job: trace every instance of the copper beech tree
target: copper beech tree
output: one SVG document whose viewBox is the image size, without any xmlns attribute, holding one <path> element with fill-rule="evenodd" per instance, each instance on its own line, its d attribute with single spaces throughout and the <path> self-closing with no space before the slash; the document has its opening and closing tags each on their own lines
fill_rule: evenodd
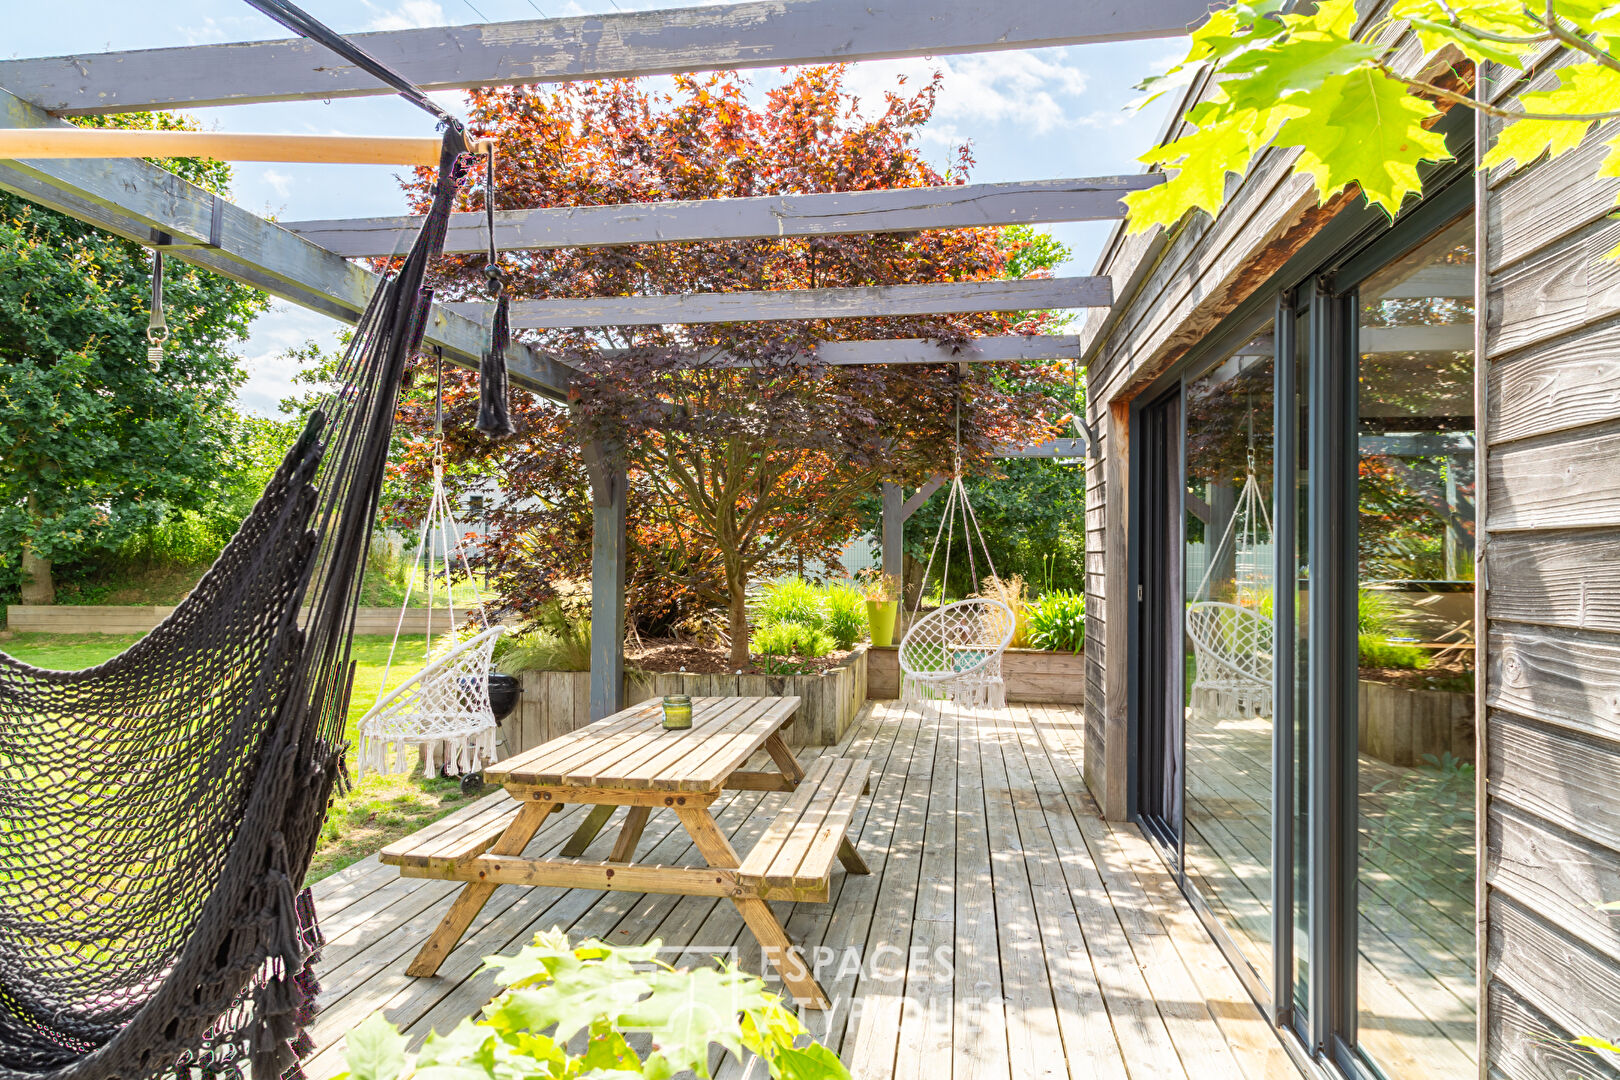
<svg viewBox="0 0 1620 1080">
<path fill-rule="evenodd" d="M 468 376 L 449 377 L 450 457 L 458 477 L 492 476 L 504 494 L 492 516 L 487 565 L 504 601 L 521 612 L 550 596 L 557 584 L 589 577 L 591 519 L 580 446 L 589 439 L 620 448 L 630 478 L 628 590 L 633 617 L 655 631 L 704 605 L 725 607 L 734 665 L 749 665 L 745 598 L 750 582 L 815 560 L 834 559 L 859 526 L 854 503 L 884 479 L 915 483 L 951 467 L 958 434 L 965 469 L 989 470 L 995 446 L 1048 437 L 1056 410 L 1043 389 L 1066 383 L 1068 372 L 1021 366 L 825 366 L 805 359 L 817 342 L 848 338 L 922 338 L 956 344 L 974 335 L 1043 331 L 1046 316 L 1012 313 L 684 326 L 635 326 L 529 332 L 522 336 L 579 369 L 567 408 L 513 393 L 514 437 L 494 445 L 471 431 L 475 395 Z M 471 128 L 498 139 L 497 210 L 942 185 L 964 182 L 972 160 L 964 147 L 944 175 L 923 159 L 916 136 L 932 113 L 938 81 L 864 109 L 844 87 L 842 67 L 801 68 L 753 103 L 736 73 L 676 78 L 667 93 L 633 80 L 475 91 L 469 95 Z M 555 298 L 883 285 L 1003 277 L 1018 249 L 993 228 L 801 239 L 676 243 L 504 253 L 501 264 L 515 298 Z M 442 298 L 483 297 L 483 257 L 446 258 L 436 280 Z M 408 403 L 402 418 L 418 437 L 401 473 L 423 480 L 431 413 Z M 481 187 L 467 193 L 466 209 L 483 208 Z"/>
</svg>

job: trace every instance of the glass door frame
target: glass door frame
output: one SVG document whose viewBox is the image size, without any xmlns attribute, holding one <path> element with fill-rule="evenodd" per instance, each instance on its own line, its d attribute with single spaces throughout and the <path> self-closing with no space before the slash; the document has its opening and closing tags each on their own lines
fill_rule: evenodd
<svg viewBox="0 0 1620 1080">
<path fill-rule="evenodd" d="M 1143 821 L 1139 733 L 1147 692 L 1139 651 L 1147 646 L 1142 517 L 1132 512 L 1127 533 L 1130 590 L 1128 689 L 1128 811 L 1155 842 L 1180 887 L 1257 1002 L 1278 1027 L 1298 1039 L 1294 1054 L 1358 1080 L 1384 1080 L 1354 1044 L 1357 1020 L 1358 731 L 1357 640 L 1358 287 L 1367 277 L 1467 213 L 1475 195 L 1466 167 L 1452 163 L 1427 178 L 1433 194 L 1390 221 L 1378 213 L 1342 214 L 1273 277 L 1282 287 L 1264 288 L 1235 310 L 1214 333 L 1131 402 L 1127 506 L 1145 508 L 1149 492 L 1142 445 L 1143 413 L 1175 388 L 1184 406 L 1187 380 L 1255 323 L 1260 312 L 1273 312 L 1276 347 L 1273 469 L 1274 635 L 1272 827 L 1272 987 L 1255 986 L 1229 937 L 1187 879 L 1184 857 L 1184 821 L 1173 838 Z M 1294 867 L 1296 721 L 1294 691 L 1298 498 L 1294 465 L 1304 448 L 1309 478 L 1305 510 L 1311 568 L 1305 729 L 1309 752 L 1306 796 L 1308 871 L 1297 880 Z M 1303 889 L 1310 918 L 1304 1016 L 1294 1008 L 1294 902 Z M 1302 347 L 1309 368 L 1307 445 L 1300 446 L 1295 362 Z M 1179 461 L 1180 489 L 1185 491 L 1185 460 Z M 1177 538 L 1185 530 L 1184 513 L 1176 524 Z"/>
<path fill-rule="evenodd" d="M 1357 1047 L 1358 1003 L 1359 838 L 1358 653 L 1357 649 L 1359 485 L 1359 287 L 1368 277 L 1442 231 L 1471 210 L 1475 193 L 1470 178 L 1460 177 L 1399 218 L 1386 232 L 1319 273 L 1311 284 L 1310 317 L 1313 384 L 1310 431 L 1312 592 L 1330 601 L 1310 604 L 1309 732 L 1313 744 L 1328 750 L 1309 757 L 1312 774 L 1310 908 L 1320 927 L 1311 937 L 1310 1005 L 1305 1025 L 1293 1025 L 1308 1047 L 1357 1080 L 1382 1080 L 1383 1075 Z"/>
</svg>

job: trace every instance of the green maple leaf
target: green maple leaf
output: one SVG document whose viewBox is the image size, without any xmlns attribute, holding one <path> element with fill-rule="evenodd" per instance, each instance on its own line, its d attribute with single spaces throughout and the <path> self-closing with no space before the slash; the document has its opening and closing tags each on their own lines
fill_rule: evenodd
<svg viewBox="0 0 1620 1080">
<path fill-rule="evenodd" d="M 779 1000 L 765 989 L 762 979 L 730 967 L 659 973 L 654 976 L 655 993 L 623 1012 L 621 1020 L 625 1026 L 650 1031 L 656 1047 L 648 1062 L 661 1058 L 675 1073 L 689 1068 L 701 1076 L 707 1076 L 707 1059 L 711 1044 L 718 1044 L 740 1057 L 743 1047 L 743 1032 L 738 1015 L 769 1007 Z"/>
<path fill-rule="evenodd" d="M 394 1080 L 404 1069 L 406 1062 L 405 1048 L 408 1040 L 378 1011 L 369 1016 L 346 1035 L 344 1053 L 349 1069 L 347 1076 L 352 1080 Z"/>
<path fill-rule="evenodd" d="M 826 1080 L 830 1077 L 839 1080 L 849 1080 L 851 1074 L 835 1054 L 823 1045 L 812 1044 L 802 1049 L 787 1048 L 781 1051 L 770 1060 L 771 1074 L 775 1080 Z"/>
<path fill-rule="evenodd" d="M 1532 44 L 1519 44 L 1496 41 L 1471 31 L 1476 30 L 1488 34 L 1527 38 L 1539 36 L 1544 31 L 1517 5 L 1506 6 L 1499 0 L 1446 0 L 1399 0 L 1391 9 L 1391 18 L 1405 20 L 1415 32 L 1426 55 L 1432 55 L 1448 45 L 1454 45 L 1473 61 L 1487 60 L 1518 68 L 1537 47 Z M 1451 19 L 1454 14 L 1462 25 L 1453 26 Z"/>
<path fill-rule="evenodd" d="M 448 1034 L 433 1033 L 428 1036 L 417 1059 L 416 1080 L 422 1080 L 428 1066 L 463 1069 L 491 1074 L 494 1070 L 496 1033 L 488 1026 L 477 1024 L 469 1018 L 463 1020 Z"/>
<path fill-rule="evenodd" d="M 593 1024 L 585 1052 L 577 1060 L 578 1067 L 589 1073 L 613 1073 L 633 1075 L 638 1077 L 642 1076 L 642 1062 L 637 1054 L 620 1033 L 603 1021 Z"/>
<path fill-rule="evenodd" d="M 1583 63 L 1558 69 L 1558 86 L 1545 90 L 1525 92 L 1520 98 L 1520 107 L 1527 112 L 1554 114 L 1581 114 L 1607 111 L 1620 93 L 1620 73 L 1597 63 Z M 1482 161 L 1484 167 L 1491 168 L 1510 163 L 1521 169 L 1545 155 L 1556 157 L 1577 148 L 1591 128 L 1593 120 L 1547 120 L 1526 118 L 1513 121 L 1504 128 Z"/>
<path fill-rule="evenodd" d="M 1298 146 L 1302 152 L 1298 168 L 1312 175 L 1322 201 L 1356 183 L 1370 202 L 1393 216 L 1408 195 L 1422 189 L 1417 165 L 1450 157 L 1443 136 L 1420 125 L 1438 113 L 1432 104 L 1409 94 L 1404 84 L 1376 70 L 1366 69 L 1327 80 L 1319 94 L 1332 105 L 1326 109 L 1314 106 L 1304 115 L 1293 117 L 1284 125 L 1276 140 L 1279 146 Z"/>
<path fill-rule="evenodd" d="M 1520 96 L 1520 105 L 1526 112 L 1561 114 L 1600 113 L 1610 111 L 1620 93 L 1620 73 L 1605 65 L 1594 62 L 1570 65 L 1558 69 L 1558 86 L 1546 90 L 1528 91 Z"/>
<path fill-rule="evenodd" d="M 1517 169 L 1527 166 L 1546 154 L 1555 157 L 1578 147 L 1593 124 L 1586 121 L 1554 121 L 1534 119 L 1520 119 L 1511 122 L 1499 133 L 1494 143 L 1482 160 L 1482 166 L 1488 169 L 1510 163 Z"/>
</svg>

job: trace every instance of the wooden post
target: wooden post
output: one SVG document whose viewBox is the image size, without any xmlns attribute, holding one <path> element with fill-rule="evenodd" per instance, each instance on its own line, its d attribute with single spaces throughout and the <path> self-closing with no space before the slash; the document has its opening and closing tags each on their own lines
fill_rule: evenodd
<svg viewBox="0 0 1620 1080">
<path fill-rule="evenodd" d="M 592 488 L 593 524 L 590 697 L 590 719 L 594 722 L 623 709 L 623 653 L 625 602 L 626 504 L 627 477 L 620 448 L 598 440 L 585 444 L 584 456 Z"/>
<path fill-rule="evenodd" d="M 884 482 L 881 486 L 882 507 L 881 542 L 881 563 L 883 573 L 899 576 L 903 568 L 903 489 L 899 484 Z"/>
</svg>

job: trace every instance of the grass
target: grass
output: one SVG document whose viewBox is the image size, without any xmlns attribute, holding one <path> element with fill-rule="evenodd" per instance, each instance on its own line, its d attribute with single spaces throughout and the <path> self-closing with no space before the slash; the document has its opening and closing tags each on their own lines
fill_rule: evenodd
<svg viewBox="0 0 1620 1080">
<path fill-rule="evenodd" d="M 424 779 L 419 769 L 404 775 L 369 775 L 332 801 L 306 882 L 318 881 L 479 797 L 482 791 L 463 796 L 458 778 Z M 139 640 L 140 635 L 0 633 L 0 650 L 29 664 L 61 670 L 77 670 L 106 662 Z M 378 697 L 390 643 L 389 635 L 356 636 L 352 652 L 356 663 L 356 674 L 345 733 L 353 748 L 349 756 L 352 777 L 358 745 L 357 723 Z M 423 667 L 422 639 L 402 637 L 395 663 L 387 676 L 391 688 Z"/>
</svg>

